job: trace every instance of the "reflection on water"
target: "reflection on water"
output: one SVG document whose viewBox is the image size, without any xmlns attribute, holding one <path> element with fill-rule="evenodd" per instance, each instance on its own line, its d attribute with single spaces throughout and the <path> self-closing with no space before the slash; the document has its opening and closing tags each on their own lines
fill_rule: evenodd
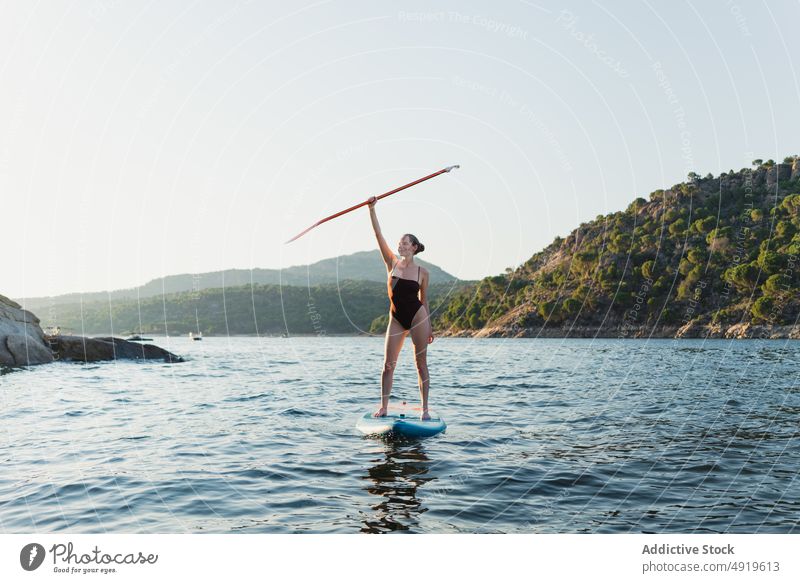
<svg viewBox="0 0 800 583">
<path fill-rule="evenodd" d="M 368 469 L 368 474 L 361 478 L 367 482 L 364 490 L 378 497 L 377 503 L 371 507 L 374 514 L 365 520 L 360 532 L 371 533 L 416 530 L 420 517 L 427 509 L 417 497 L 417 488 L 429 481 L 436 480 L 435 476 L 429 475 L 431 460 L 426 454 L 424 446 L 421 442 L 401 441 L 386 438 L 383 458 L 376 460 L 376 464 Z"/>
</svg>

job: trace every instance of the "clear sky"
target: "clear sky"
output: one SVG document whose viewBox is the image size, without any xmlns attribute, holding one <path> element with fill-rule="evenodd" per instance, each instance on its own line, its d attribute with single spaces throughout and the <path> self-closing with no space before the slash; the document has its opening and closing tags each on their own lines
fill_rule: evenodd
<svg viewBox="0 0 800 583">
<path fill-rule="evenodd" d="M 5 253 L 0 277 L 0 295 L 23 297 L 130 287 L 159 276 L 234 268 L 282 268 L 376 247 L 365 208 L 324 225 L 289 246 L 282 243 L 322 217 L 453 163 L 463 168 L 377 203 L 378 215 L 391 246 L 405 232 L 413 232 L 427 245 L 423 258 L 462 278 L 477 279 L 517 265 L 584 221 L 625 208 L 632 199 L 682 181 L 691 170 L 704 175 L 749 166 L 750 161 L 800 153 L 800 75 L 797 1 L 593 2 L 464 1 L 154 2 L 4 2 L 0 11 L 0 217 Z"/>
</svg>

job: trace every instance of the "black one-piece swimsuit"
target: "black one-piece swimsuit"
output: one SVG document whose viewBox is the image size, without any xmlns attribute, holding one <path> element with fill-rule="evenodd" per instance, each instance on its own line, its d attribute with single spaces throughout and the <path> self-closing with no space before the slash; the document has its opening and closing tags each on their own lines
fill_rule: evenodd
<svg viewBox="0 0 800 583">
<path fill-rule="evenodd" d="M 389 295 L 391 303 L 391 315 L 407 330 L 411 329 L 413 319 L 419 308 L 423 305 L 417 296 L 420 289 L 419 282 L 420 271 L 418 266 L 418 276 L 416 281 L 398 277 L 393 275 L 389 287 Z"/>
</svg>

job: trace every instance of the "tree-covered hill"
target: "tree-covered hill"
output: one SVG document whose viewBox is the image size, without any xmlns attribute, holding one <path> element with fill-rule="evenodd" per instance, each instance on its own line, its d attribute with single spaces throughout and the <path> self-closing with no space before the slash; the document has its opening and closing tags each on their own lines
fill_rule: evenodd
<svg viewBox="0 0 800 583">
<path fill-rule="evenodd" d="M 649 200 L 638 198 L 626 209 L 581 225 L 565 238 L 560 238 L 517 268 L 466 287 L 449 301 L 434 326 L 459 334 L 483 328 L 483 333 L 506 335 L 551 335 L 555 328 L 565 335 L 582 328 L 586 335 L 638 336 L 682 334 L 691 328 L 716 331 L 738 324 L 795 325 L 800 311 L 800 160 L 792 156 L 780 164 L 756 160 L 750 168 L 702 178 L 692 172 L 686 182 L 650 194 Z"/>
<path fill-rule="evenodd" d="M 42 314 L 43 325 L 51 327 L 57 325 L 65 332 L 93 335 L 126 335 L 133 332 L 158 335 L 182 335 L 199 330 L 206 335 L 358 334 L 365 333 L 381 334 L 385 331 L 389 306 L 386 283 L 345 280 L 335 284 L 324 284 L 307 287 L 270 285 L 241 286 L 180 293 L 137 301 L 125 299 L 55 306 Z M 463 284 L 437 283 L 429 287 L 429 304 L 433 311 Z"/>
<path fill-rule="evenodd" d="M 19 299 L 18 303 L 35 312 L 43 312 L 55 305 L 152 298 L 178 293 L 210 289 L 239 287 L 254 284 L 308 287 L 307 286 L 338 282 L 346 279 L 368 281 L 381 283 L 385 281 L 386 270 L 377 246 L 375 250 L 358 252 L 352 254 L 325 259 L 308 265 L 294 266 L 283 269 L 234 269 L 205 273 L 172 275 L 152 280 L 139 287 L 104 292 L 74 293 L 51 297 Z M 431 283 L 453 283 L 458 279 L 437 266 L 415 257 L 416 262 L 429 270 Z"/>
</svg>

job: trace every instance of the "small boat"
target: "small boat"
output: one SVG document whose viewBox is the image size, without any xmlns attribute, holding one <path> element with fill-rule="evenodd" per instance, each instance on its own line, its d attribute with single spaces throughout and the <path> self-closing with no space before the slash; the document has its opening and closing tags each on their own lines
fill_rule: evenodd
<svg viewBox="0 0 800 583">
<path fill-rule="evenodd" d="M 140 335 L 138 334 L 133 334 L 127 338 L 126 339 L 127 341 L 138 342 L 152 342 L 153 340 L 152 338 L 148 338 Z"/>
<path fill-rule="evenodd" d="M 203 340 L 202 333 L 200 330 L 198 312 L 197 308 L 195 309 L 196 315 L 196 325 L 198 332 L 195 334 L 194 332 L 190 332 L 189 335 L 190 339 L 194 341 L 199 341 Z"/>
</svg>

